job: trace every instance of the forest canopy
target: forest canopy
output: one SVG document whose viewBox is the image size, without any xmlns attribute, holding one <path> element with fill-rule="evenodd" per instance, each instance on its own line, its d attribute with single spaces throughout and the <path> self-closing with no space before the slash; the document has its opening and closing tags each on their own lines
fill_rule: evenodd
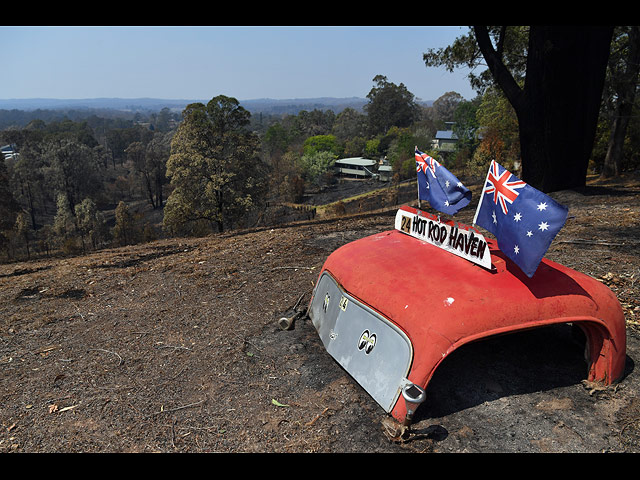
<svg viewBox="0 0 640 480">
<path fill-rule="evenodd" d="M 305 213 L 307 195 L 336 185 L 335 160 L 361 156 L 392 168 L 391 185 L 415 179 L 414 147 L 427 152 L 462 178 L 482 179 L 492 158 L 542 190 L 581 187 L 587 174 L 610 176 L 636 171 L 640 165 L 640 128 L 637 92 L 640 50 L 638 27 L 598 28 L 474 27 L 446 48 L 424 52 L 424 68 L 472 66 L 469 80 L 478 95 L 467 100 L 455 92 L 445 92 L 431 103 L 419 102 L 406 86 L 380 74 L 373 77 L 371 90 L 361 102 L 328 105 L 315 108 L 252 113 L 236 98 L 218 95 L 205 103 L 192 103 L 179 110 L 166 108 L 125 113 L 114 110 L 0 110 L 0 141 L 4 158 L 0 165 L 0 257 L 3 261 L 39 255 L 80 253 L 113 245 L 123 245 L 174 235 L 200 235 L 273 222 L 277 212 L 293 208 Z M 436 140 L 437 131 L 452 130 L 455 146 L 445 149 Z M 570 71 L 554 84 L 546 78 L 567 67 Z M 554 45 L 555 58 L 540 55 L 544 45 Z M 552 85 L 548 91 L 535 90 L 541 84 Z M 574 118 L 585 118 L 582 126 L 575 126 Z M 586 77 L 594 81 L 583 86 Z"/>
</svg>

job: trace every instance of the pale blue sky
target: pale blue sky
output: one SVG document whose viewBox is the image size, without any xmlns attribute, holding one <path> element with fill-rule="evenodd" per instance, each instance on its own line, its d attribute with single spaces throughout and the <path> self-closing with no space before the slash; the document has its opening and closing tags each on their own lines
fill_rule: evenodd
<svg viewBox="0 0 640 480">
<path fill-rule="evenodd" d="M 469 100 L 475 96 L 463 71 L 452 73 L 425 66 L 421 55 L 428 49 L 448 46 L 455 38 L 468 33 L 468 27 L 438 26 L 367 26 L 305 27 L 275 26 L 223 27 L 83 26 L 0 26 L 0 99 L 45 98 L 80 99 L 101 97 L 183 99 L 207 100 L 221 94 L 244 100 L 260 98 L 365 97 L 374 85 L 372 79 L 379 73 L 398 86 L 401 82 L 420 100 L 434 100 L 449 91 L 456 91 Z"/>
</svg>

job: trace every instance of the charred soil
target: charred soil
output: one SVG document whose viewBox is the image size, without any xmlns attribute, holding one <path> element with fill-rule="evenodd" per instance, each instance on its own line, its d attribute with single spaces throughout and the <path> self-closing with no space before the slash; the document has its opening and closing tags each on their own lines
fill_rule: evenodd
<svg viewBox="0 0 640 480">
<path fill-rule="evenodd" d="M 447 358 L 428 387 L 428 399 L 419 409 L 410 442 L 390 442 L 381 424 L 387 415 L 325 351 L 310 320 L 302 316 L 289 331 L 278 327 L 279 314 L 297 305 L 306 306 L 324 259 L 337 247 L 359 238 L 393 228 L 394 209 L 188 239 L 175 239 L 101 251 L 80 257 L 43 259 L 0 265 L 0 452 L 592 452 L 640 452 L 640 376 L 636 364 L 640 356 L 640 181 L 630 180 L 602 185 L 592 181 L 583 191 L 563 191 L 552 195 L 570 208 L 570 217 L 546 256 L 606 283 L 616 294 L 627 316 L 627 371 L 622 381 L 606 389 L 587 384 L 582 346 L 569 327 L 538 330 L 498 337 L 464 347 Z M 472 223 L 473 203 L 457 220 Z"/>
</svg>

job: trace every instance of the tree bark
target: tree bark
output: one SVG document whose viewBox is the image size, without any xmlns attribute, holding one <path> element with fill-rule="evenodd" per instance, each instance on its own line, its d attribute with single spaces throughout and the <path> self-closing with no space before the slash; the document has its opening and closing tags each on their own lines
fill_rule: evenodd
<svg viewBox="0 0 640 480">
<path fill-rule="evenodd" d="M 585 186 L 587 167 L 594 141 L 612 34 L 614 27 L 549 26 L 532 26 L 530 30 L 526 77 L 524 87 L 520 88 L 491 44 L 486 27 L 474 27 L 478 44 L 495 79 L 514 108 L 518 117 L 522 160 L 522 179 L 539 190 L 546 192 Z"/>
</svg>

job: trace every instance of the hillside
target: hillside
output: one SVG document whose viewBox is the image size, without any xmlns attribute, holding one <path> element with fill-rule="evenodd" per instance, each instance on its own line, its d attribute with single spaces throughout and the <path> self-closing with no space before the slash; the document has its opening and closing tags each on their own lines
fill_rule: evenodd
<svg viewBox="0 0 640 480">
<path fill-rule="evenodd" d="M 392 228 L 395 208 L 265 228 L 227 233 L 196 239 L 173 239 L 97 252 L 92 255 L 0 265 L 0 452 L 640 452 L 640 375 L 634 365 L 640 358 L 638 279 L 640 272 L 640 182 L 631 178 L 626 184 L 593 185 L 581 192 L 558 192 L 555 196 L 569 207 L 571 217 L 546 256 L 607 283 L 622 303 L 628 323 L 628 367 L 626 376 L 617 386 L 603 390 L 586 388 L 582 347 L 575 344 L 566 329 L 547 329 L 501 337 L 465 347 L 448 359 L 430 385 L 427 402 L 418 411 L 415 428 L 420 435 L 406 444 L 391 443 L 382 431 L 383 410 L 326 354 L 310 321 L 302 318 L 292 330 L 282 331 L 275 322 L 281 313 L 299 302 L 305 306 L 323 262 L 333 250 L 350 241 Z M 475 207 L 473 203 L 458 220 L 470 224 Z"/>
<path fill-rule="evenodd" d="M 21 110 L 27 112 L 37 110 L 115 110 L 136 112 L 160 111 L 164 108 L 181 112 L 188 104 L 198 102 L 207 103 L 210 99 L 168 99 L 146 98 L 97 98 L 75 99 L 33 98 L 31 99 L 0 99 L 0 110 Z M 346 98 L 320 97 L 316 98 L 274 99 L 267 98 L 239 100 L 243 107 L 253 113 L 296 114 L 301 110 L 333 110 L 337 113 L 347 107 L 359 110 L 367 103 L 367 99 L 358 97 Z M 431 102 L 423 102 L 427 104 Z"/>
</svg>

